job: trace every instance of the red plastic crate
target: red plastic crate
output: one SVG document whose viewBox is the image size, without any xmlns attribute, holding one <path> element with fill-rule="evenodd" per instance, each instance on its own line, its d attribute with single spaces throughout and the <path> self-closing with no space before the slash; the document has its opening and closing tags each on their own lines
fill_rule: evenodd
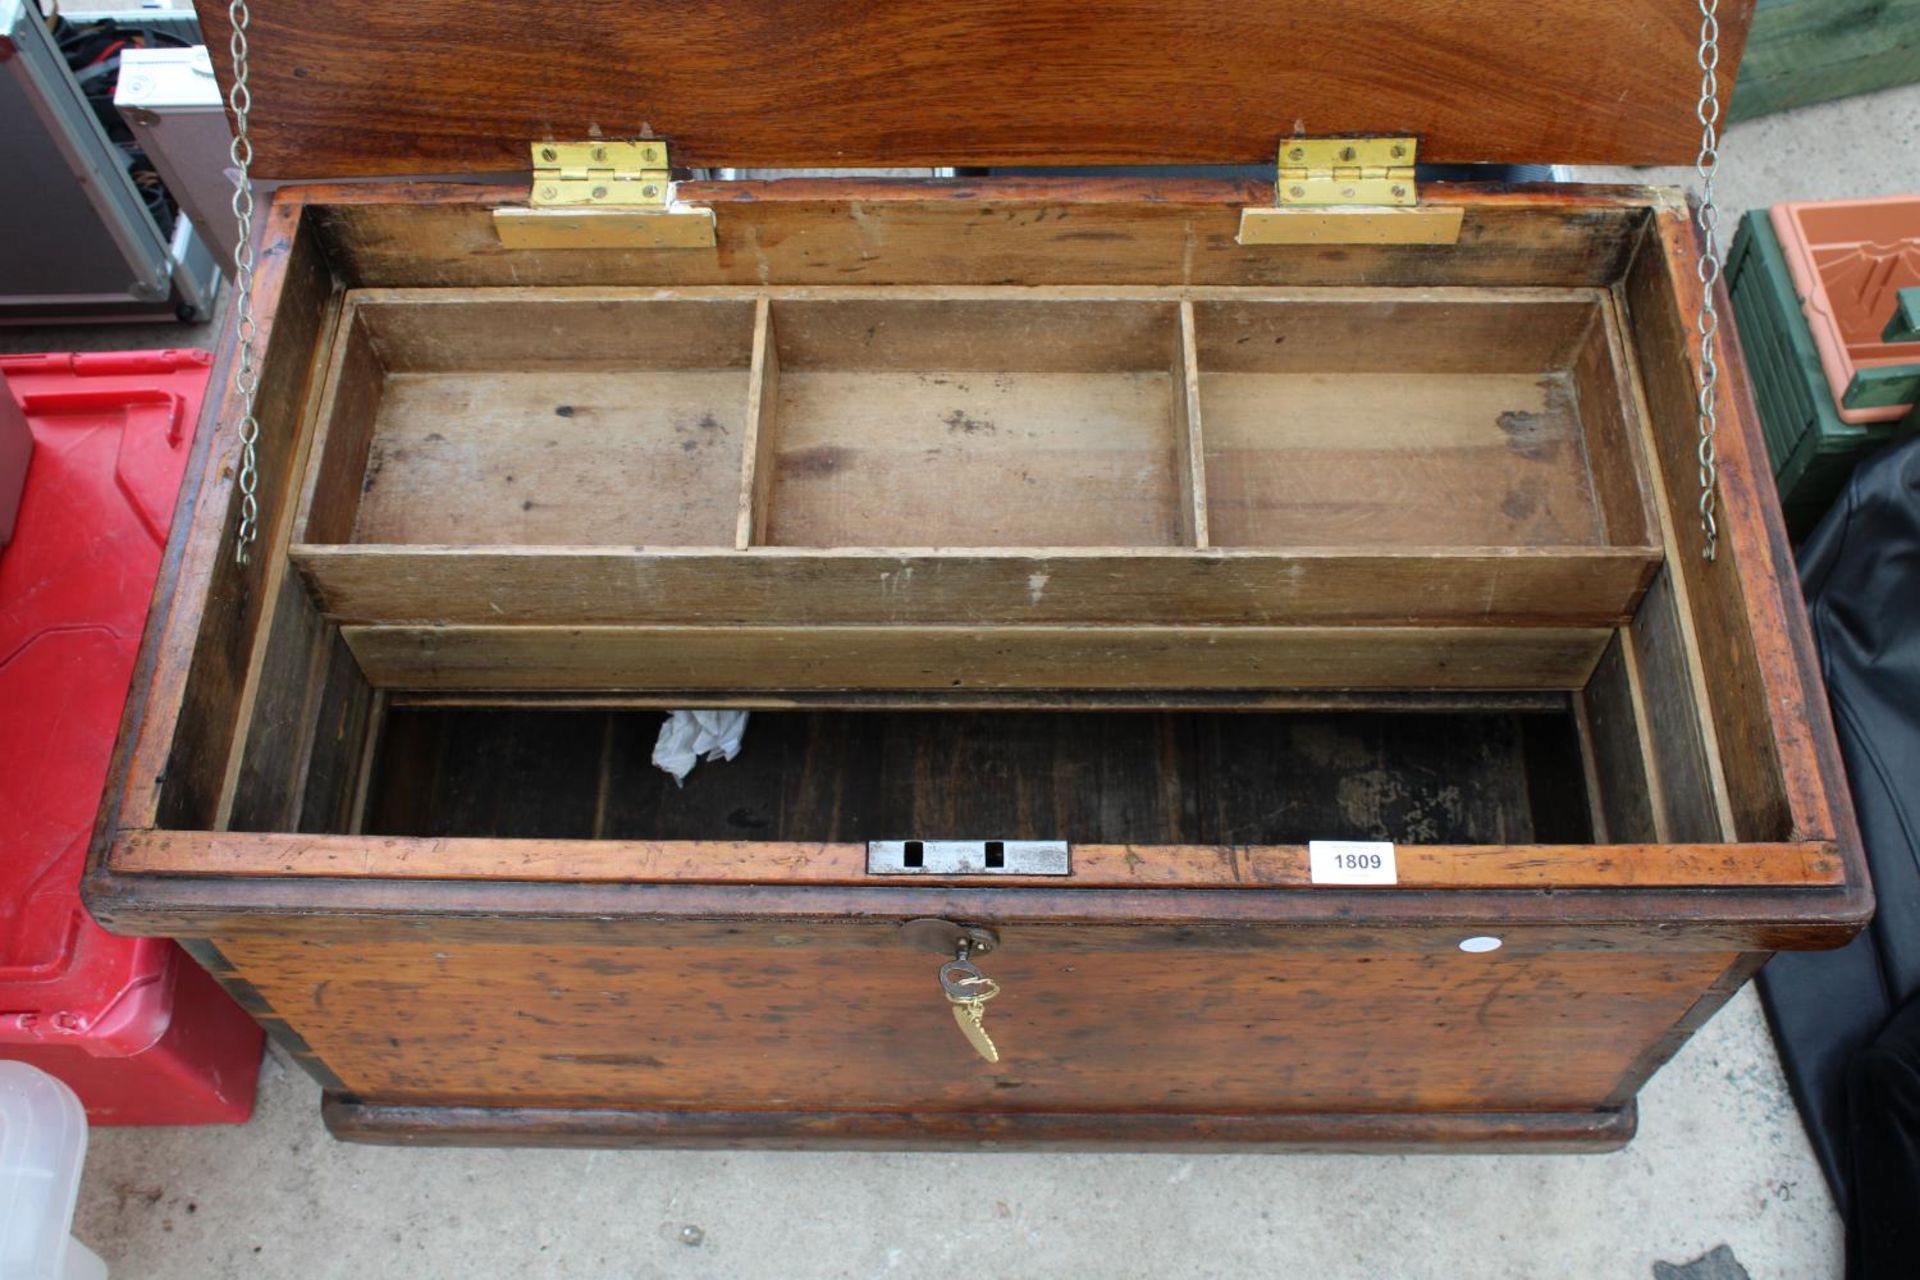
<svg viewBox="0 0 1920 1280">
<path fill-rule="evenodd" d="M 161 557 L 211 366 L 207 352 L 176 351 L 0 356 L 0 396 L 9 392 L 25 413 L 35 443 L 12 541 L 0 553 L 0 1057 L 31 1062 L 72 1086 L 96 1125 L 243 1122 L 251 1113 L 262 1039 L 260 1028 L 201 969 L 168 940 L 120 938 L 98 928 L 79 902 L 79 883 Z"/>
</svg>

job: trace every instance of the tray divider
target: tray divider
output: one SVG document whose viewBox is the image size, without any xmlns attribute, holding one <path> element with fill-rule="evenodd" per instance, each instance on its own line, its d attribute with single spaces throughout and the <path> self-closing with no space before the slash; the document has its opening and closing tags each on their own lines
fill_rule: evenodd
<svg viewBox="0 0 1920 1280">
<path fill-rule="evenodd" d="M 1180 514 L 1182 533 L 1189 545 L 1200 550 L 1210 546 L 1206 484 L 1206 473 L 1194 307 L 1189 299 L 1179 303 L 1179 323 L 1171 369 L 1171 396 L 1175 429 L 1175 462 L 1181 493 Z"/>
<path fill-rule="evenodd" d="M 742 454 L 742 481 L 734 549 L 741 550 L 764 543 L 771 485 L 774 474 L 778 427 L 776 423 L 779 365 L 770 298 L 763 293 L 756 302 L 744 444 Z"/>
</svg>

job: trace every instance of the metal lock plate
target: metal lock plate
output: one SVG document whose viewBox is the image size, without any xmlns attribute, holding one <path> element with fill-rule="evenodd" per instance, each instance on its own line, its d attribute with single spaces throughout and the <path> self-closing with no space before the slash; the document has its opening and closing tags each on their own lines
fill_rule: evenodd
<svg viewBox="0 0 1920 1280">
<path fill-rule="evenodd" d="M 950 840 L 869 841 L 867 871 L 874 875 L 997 876 L 1063 876 L 1071 874 L 1070 849 L 1067 841 L 1003 840 L 970 841 Z"/>
</svg>

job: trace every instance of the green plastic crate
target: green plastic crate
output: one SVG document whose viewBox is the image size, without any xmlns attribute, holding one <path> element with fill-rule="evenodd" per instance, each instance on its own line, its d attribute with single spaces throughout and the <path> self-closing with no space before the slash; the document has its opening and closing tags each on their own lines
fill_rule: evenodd
<svg viewBox="0 0 1920 1280">
<path fill-rule="evenodd" d="M 1832 503 L 1858 462 L 1885 444 L 1914 432 L 1919 411 L 1900 422 L 1852 424 L 1840 420 L 1780 244 L 1765 211 L 1746 213 L 1738 227 L 1727 263 L 1727 275 L 1736 323 L 1761 416 L 1763 431 L 1789 533 L 1796 540 L 1808 533 Z"/>
<path fill-rule="evenodd" d="M 1920 80 L 1920 0 L 1757 0 L 1729 109 L 1729 120 L 1735 122 L 1814 103 L 1870 93 Z"/>
</svg>

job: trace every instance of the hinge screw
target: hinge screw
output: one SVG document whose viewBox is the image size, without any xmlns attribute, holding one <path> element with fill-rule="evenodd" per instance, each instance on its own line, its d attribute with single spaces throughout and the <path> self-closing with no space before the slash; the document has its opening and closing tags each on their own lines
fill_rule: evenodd
<svg viewBox="0 0 1920 1280">
<path fill-rule="evenodd" d="M 1303 148 L 1295 147 L 1289 151 L 1289 158 L 1295 161 L 1302 161 L 1305 157 L 1305 153 Z"/>
<path fill-rule="evenodd" d="M 1391 149 L 1391 153 L 1392 157 L 1397 159 L 1405 157 L 1406 151 L 1403 144 L 1395 144 Z"/>
<path fill-rule="evenodd" d="M 1290 188 L 1290 194 L 1296 198 L 1303 198 L 1306 194 L 1305 188 L 1301 186 L 1296 185 Z"/>
<path fill-rule="evenodd" d="M 1342 148 L 1340 155 L 1341 160 L 1350 162 L 1356 159 L 1357 153 L 1355 148 L 1350 146 Z"/>
<path fill-rule="evenodd" d="M 607 195 L 607 188 L 604 186 L 594 186 L 591 191 L 591 197 L 596 200 L 604 199 Z"/>
<path fill-rule="evenodd" d="M 1357 193 L 1355 188 L 1349 187 L 1342 189 L 1342 197 L 1350 199 L 1355 198 Z"/>
<path fill-rule="evenodd" d="M 1407 188 L 1403 185 L 1396 184 L 1391 189 L 1392 195 L 1396 198 L 1404 198 L 1407 194 Z"/>
<path fill-rule="evenodd" d="M 556 149 L 552 147 L 542 147 L 540 154 L 542 160 L 548 162 L 555 162 L 558 158 L 558 153 Z"/>
<path fill-rule="evenodd" d="M 558 193 L 557 188 L 551 185 L 541 187 L 541 194 L 543 199 L 553 199 L 557 197 Z"/>
<path fill-rule="evenodd" d="M 644 197 L 651 199 L 659 196 L 659 186 L 652 184 L 643 185 L 642 193 Z"/>
<path fill-rule="evenodd" d="M 604 161 L 606 158 L 606 152 L 604 147 L 600 146 L 595 146 L 590 149 L 590 156 L 595 161 Z"/>
</svg>

